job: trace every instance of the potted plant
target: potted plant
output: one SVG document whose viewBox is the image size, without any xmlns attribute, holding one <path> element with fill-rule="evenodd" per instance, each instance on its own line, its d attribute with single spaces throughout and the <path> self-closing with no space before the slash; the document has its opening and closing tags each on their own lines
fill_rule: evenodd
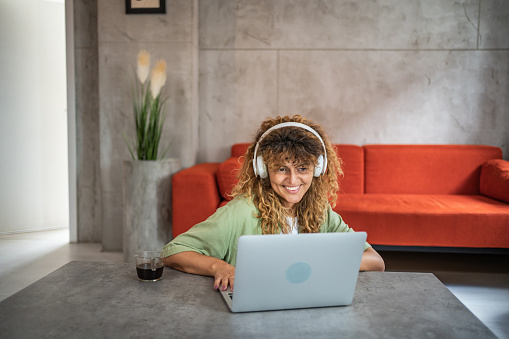
<svg viewBox="0 0 509 339">
<path fill-rule="evenodd" d="M 132 159 L 124 161 L 123 172 L 123 240 L 124 262 L 131 262 L 136 252 L 144 250 L 160 250 L 165 244 L 171 240 L 171 176 L 180 169 L 180 160 L 173 158 L 168 159 L 164 158 L 169 148 L 168 146 L 161 152 L 160 147 L 161 137 L 163 133 L 166 110 L 166 103 L 168 98 L 162 95 L 161 90 L 166 82 L 166 64 L 165 60 L 159 60 L 151 71 L 150 66 L 150 55 L 147 51 L 143 50 L 138 53 L 136 74 L 131 89 L 131 98 L 135 127 L 134 137 L 132 141 L 124 137 Z"/>
</svg>

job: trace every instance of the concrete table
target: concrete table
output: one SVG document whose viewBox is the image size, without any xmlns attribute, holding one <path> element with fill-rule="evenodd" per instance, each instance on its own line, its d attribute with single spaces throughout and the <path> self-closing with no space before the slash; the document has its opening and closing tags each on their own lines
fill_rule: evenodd
<svg viewBox="0 0 509 339">
<path fill-rule="evenodd" d="M 5 338 L 35 338 L 44 337 L 67 338 L 130 338 L 134 337 L 197 338 L 244 338 L 249 337 L 272 338 L 337 338 L 341 337 L 372 338 L 496 338 L 494 334 L 471 313 L 433 274 L 417 273 L 364 272 L 360 274 L 353 302 L 350 306 L 234 314 L 229 311 L 220 294 L 212 288 L 213 278 L 182 273 L 166 267 L 161 281 L 155 282 L 142 282 L 137 279 L 134 265 L 126 264 L 89 262 L 71 262 L 0 303 L 0 337 Z"/>
</svg>

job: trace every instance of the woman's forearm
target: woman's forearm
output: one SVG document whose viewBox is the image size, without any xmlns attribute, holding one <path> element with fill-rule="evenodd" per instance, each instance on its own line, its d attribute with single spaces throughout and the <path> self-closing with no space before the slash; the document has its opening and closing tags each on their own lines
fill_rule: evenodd
<svg viewBox="0 0 509 339">
<path fill-rule="evenodd" d="M 189 251 L 172 255 L 164 259 L 164 264 L 175 269 L 188 273 L 215 277 L 214 288 L 217 289 L 221 287 L 224 291 L 230 284 L 233 290 L 235 271 L 235 267 L 222 260 L 195 252 Z"/>
<path fill-rule="evenodd" d="M 213 276 L 213 266 L 219 259 L 203 255 L 196 252 L 188 251 L 172 255 L 164 259 L 164 263 L 165 265 L 187 273 L 209 276 Z"/>
<path fill-rule="evenodd" d="M 360 271 L 384 271 L 385 269 L 385 264 L 383 258 L 371 247 L 364 251 L 364 252 L 361 260 Z"/>
</svg>

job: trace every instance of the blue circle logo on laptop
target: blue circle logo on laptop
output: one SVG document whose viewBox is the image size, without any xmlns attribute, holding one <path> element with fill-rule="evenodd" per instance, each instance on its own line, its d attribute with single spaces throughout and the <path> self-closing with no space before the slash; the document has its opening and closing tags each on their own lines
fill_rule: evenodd
<svg viewBox="0 0 509 339">
<path fill-rule="evenodd" d="M 294 284 L 299 284 L 304 282 L 310 278 L 311 274 L 311 266 L 308 264 L 304 262 L 298 262 L 293 264 L 287 269 L 286 274 L 286 279 L 290 282 Z"/>
</svg>

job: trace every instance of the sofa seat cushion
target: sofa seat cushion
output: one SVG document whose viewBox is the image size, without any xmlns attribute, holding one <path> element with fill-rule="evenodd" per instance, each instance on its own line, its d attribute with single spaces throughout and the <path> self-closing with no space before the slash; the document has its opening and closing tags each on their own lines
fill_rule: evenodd
<svg viewBox="0 0 509 339">
<path fill-rule="evenodd" d="M 482 195 L 423 195 L 401 194 L 346 194 L 339 197 L 334 210 L 339 213 L 350 227 L 357 231 L 367 231 L 369 243 L 381 245 L 410 246 L 474 247 L 479 248 L 509 248 L 509 205 Z"/>
</svg>

